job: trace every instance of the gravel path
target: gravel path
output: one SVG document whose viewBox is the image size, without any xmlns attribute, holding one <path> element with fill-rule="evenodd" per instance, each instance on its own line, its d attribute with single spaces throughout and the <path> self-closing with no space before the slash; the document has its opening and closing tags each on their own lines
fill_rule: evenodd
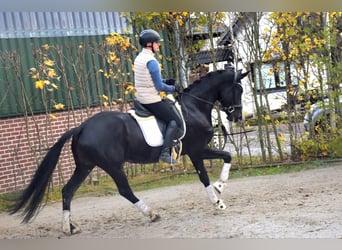
<svg viewBox="0 0 342 250">
<path fill-rule="evenodd" d="M 112 238 L 121 239 L 184 238 L 263 238 L 319 238 L 342 239 L 342 163 L 327 167 L 295 173 L 277 175 L 231 179 L 221 196 L 227 204 L 227 209 L 223 211 L 216 210 L 209 202 L 205 190 L 200 182 L 191 183 L 139 192 L 135 194 L 160 213 L 162 219 L 151 224 L 148 218 L 143 216 L 138 210 L 121 196 L 91 197 L 74 198 L 72 205 L 72 218 L 82 229 L 82 233 L 71 236 L 64 235 L 61 231 L 61 202 L 46 205 L 31 224 L 21 224 L 21 217 L 0 214 L 0 239 L 31 238 Z"/>
</svg>

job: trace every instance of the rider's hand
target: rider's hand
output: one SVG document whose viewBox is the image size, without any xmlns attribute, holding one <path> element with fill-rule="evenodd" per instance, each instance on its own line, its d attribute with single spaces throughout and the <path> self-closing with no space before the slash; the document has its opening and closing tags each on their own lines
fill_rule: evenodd
<svg viewBox="0 0 342 250">
<path fill-rule="evenodd" d="M 175 85 L 175 80 L 173 79 L 166 79 L 165 82 L 167 85 Z"/>
<path fill-rule="evenodd" d="M 175 88 L 175 92 L 180 93 L 181 93 L 182 89 L 180 85 L 179 84 L 175 84 L 174 86 Z"/>
</svg>

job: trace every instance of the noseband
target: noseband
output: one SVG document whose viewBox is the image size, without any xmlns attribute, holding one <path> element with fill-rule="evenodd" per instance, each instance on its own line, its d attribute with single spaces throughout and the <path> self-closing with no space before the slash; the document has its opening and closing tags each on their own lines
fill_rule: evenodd
<svg viewBox="0 0 342 250">
<path fill-rule="evenodd" d="M 241 103 L 240 105 L 232 105 L 228 107 L 222 107 L 220 108 L 221 110 L 230 114 L 234 112 L 236 108 L 242 108 L 242 107 Z M 238 75 L 236 71 L 234 73 L 234 77 L 233 84 L 236 84 L 233 87 L 237 85 L 241 88 L 243 87 L 239 84 L 238 79 Z"/>
<path fill-rule="evenodd" d="M 230 114 L 234 112 L 236 108 L 242 108 L 242 107 L 241 103 L 240 105 L 232 105 L 228 107 L 221 107 L 221 110 Z M 233 83 L 234 84 L 236 85 L 232 86 L 232 88 L 235 86 L 239 86 L 241 88 L 243 87 L 239 84 L 238 79 L 238 75 L 236 71 L 234 74 L 234 78 Z"/>
<path fill-rule="evenodd" d="M 234 112 L 236 108 L 242 108 L 242 105 L 232 105 L 228 107 L 222 107 L 220 108 L 221 110 L 230 114 Z"/>
</svg>

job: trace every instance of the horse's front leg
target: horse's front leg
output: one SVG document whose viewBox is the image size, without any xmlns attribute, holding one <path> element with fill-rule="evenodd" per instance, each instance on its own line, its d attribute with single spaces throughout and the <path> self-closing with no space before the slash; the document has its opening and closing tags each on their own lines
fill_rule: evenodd
<svg viewBox="0 0 342 250">
<path fill-rule="evenodd" d="M 227 185 L 227 181 L 229 177 L 230 167 L 231 169 L 231 163 L 227 163 L 225 162 L 222 168 L 221 172 L 220 177 L 217 181 L 213 183 L 213 185 L 218 193 L 221 193 L 226 185 Z"/>
<path fill-rule="evenodd" d="M 200 180 L 204 186 L 206 190 L 209 200 L 219 209 L 224 209 L 227 207 L 226 206 L 223 201 L 223 200 L 218 198 L 214 190 L 213 184 L 212 186 L 210 183 L 210 182 L 206 169 L 205 170 L 203 159 L 198 159 L 190 156 L 191 159 L 194 166 L 196 170 Z"/>
<path fill-rule="evenodd" d="M 208 159 L 223 159 L 224 161 L 219 180 L 213 183 L 213 185 L 218 193 L 221 193 L 226 185 L 227 180 L 228 180 L 231 167 L 231 157 L 229 153 L 225 151 L 212 149 L 208 147 L 209 148 L 206 148 L 203 154 L 203 158 Z"/>
</svg>

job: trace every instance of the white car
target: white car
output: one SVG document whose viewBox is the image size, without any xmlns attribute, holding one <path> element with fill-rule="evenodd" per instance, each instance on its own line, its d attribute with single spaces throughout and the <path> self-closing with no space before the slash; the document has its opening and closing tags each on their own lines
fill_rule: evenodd
<svg viewBox="0 0 342 250">
<path fill-rule="evenodd" d="M 310 132 L 312 128 L 313 130 L 314 131 L 315 126 L 320 126 L 324 131 L 325 127 L 325 124 L 328 120 L 329 122 L 331 107 L 329 107 L 329 99 L 325 97 L 324 101 L 320 101 L 312 105 L 311 106 L 310 111 L 305 114 L 304 119 L 304 127 L 305 131 Z M 339 97 L 340 105 L 342 105 L 342 96 Z"/>
</svg>

